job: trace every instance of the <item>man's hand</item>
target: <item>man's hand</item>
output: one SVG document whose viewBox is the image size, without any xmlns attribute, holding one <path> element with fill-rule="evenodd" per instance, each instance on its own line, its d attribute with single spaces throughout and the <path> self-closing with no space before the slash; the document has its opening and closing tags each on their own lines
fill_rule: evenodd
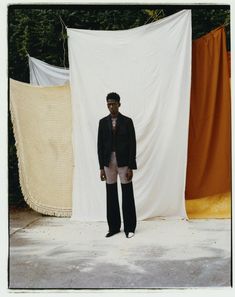
<svg viewBox="0 0 235 297">
<path fill-rule="evenodd" d="M 131 181 L 133 176 L 133 172 L 131 168 L 130 170 L 129 167 L 126 175 L 127 180 L 130 181 Z"/>
<path fill-rule="evenodd" d="M 107 180 L 106 179 L 106 175 L 104 169 L 101 169 L 100 172 L 100 177 L 101 181 Z"/>
</svg>

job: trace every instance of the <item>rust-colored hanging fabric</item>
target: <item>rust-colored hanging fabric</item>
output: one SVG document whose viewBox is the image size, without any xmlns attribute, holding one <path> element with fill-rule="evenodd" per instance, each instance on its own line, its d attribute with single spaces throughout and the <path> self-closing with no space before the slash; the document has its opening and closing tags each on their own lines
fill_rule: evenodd
<svg viewBox="0 0 235 297">
<path fill-rule="evenodd" d="M 228 51 L 227 54 L 228 62 L 229 72 L 229 76 L 231 79 L 231 52 Z"/>
<path fill-rule="evenodd" d="M 228 61 L 226 46 L 226 38 L 224 28 L 220 27 L 193 42 L 192 51 L 192 75 L 191 98 L 190 110 L 189 133 L 188 154 L 186 187 L 186 199 L 191 199 L 214 195 L 231 191 L 231 131 L 230 102 L 230 87 Z"/>
</svg>

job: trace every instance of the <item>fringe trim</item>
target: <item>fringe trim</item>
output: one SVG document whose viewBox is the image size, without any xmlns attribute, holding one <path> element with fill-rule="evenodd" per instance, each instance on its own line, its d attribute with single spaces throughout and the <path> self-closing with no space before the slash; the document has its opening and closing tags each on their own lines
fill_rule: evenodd
<svg viewBox="0 0 235 297">
<path fill-rule="evenodd" d="M 29 206 L 34 210 L 45 215 L 60 217 L 71 217 L 72 213 L 72 208 L 55 208 L 37 203 L 30 193 L 27 187 L 27 183 L 25 181 L 23 162 L 20 155 L 20 139 L 19 134 L 20 134 L 17 129 L 16 119 L 12 100 L 10 95 L 10 109 L 11 119 L 13 127 L 13 132 L 15 139 L 15 143 L 17 155 L 18 162 L 19 180 L 20 186 L 24 199 Z M 15 81 L 11 79 L 10 82 L 10 91 L 14 83 L 15 85 Z"/>
</svg>

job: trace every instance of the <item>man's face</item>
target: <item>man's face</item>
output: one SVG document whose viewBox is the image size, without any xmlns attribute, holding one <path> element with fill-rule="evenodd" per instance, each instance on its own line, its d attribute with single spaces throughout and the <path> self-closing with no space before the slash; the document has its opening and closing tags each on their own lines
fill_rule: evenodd
<svg viewBox="0 0 235 297">
<path fill-rule="evenodd" d="M 107 104 L 107 106 L 112 116 L 113 115 L 117 115 L 119 110 L 120 104 L 120 103 L 112 99 L 108 99 Z"/>
</svg>

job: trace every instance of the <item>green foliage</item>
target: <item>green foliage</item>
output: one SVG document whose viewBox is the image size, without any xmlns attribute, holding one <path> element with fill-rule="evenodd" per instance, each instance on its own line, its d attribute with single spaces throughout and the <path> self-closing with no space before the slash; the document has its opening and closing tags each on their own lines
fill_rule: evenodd
<svg viewBox="0 0 235 297">
<path fill-rule="evenodd" d="M 226 25 L 225 30 L 226 30 L 227 40 L 227 45 L 228 51 L 230 48 L 230 13 L 229 9 L 212 8 L 214 9 L 207 10 L 201 9 L 193 10 L 192 15 L 192 23 L 195 24 L 192 28 L 192 32 L 194 37 L 194 39 L 200 37 L 214 29 L 220 26 L 225 25 Z"/>
<path fill-rule="evenodd" d="M 61 20 L 62 19 L 67 27 L 83 29 L 102 30 L 119 30 L 128 29 L 143 25 L 170 15 L 185 8 L 180 6 L 143 7 L 133 6 L 85 6 L 41 6 L 36 5 L 27 7 L 23 5 L 19 6 L 9 6 L 8 17 L 8 43 L 9 77 L 20 81 L 29 82 L 29 74 L 27 53 L 34 57 L 51 64 L 63 67 L 69 67 L 68 61 L 67 36 Z M 222 8 L 218 5 L 204 8 L 197 5 L 192 7 L 192 35 L 193 39 L 197 38 L 224 24 L 229 24 L 226 28 L 228 50 L 230 47 L 230 12 L 228 8 Z M 14 139 L 11 122 L 9 116 L 9 193 L 10 203 L 14 204 L 23 200 L 18 180 L 18 167 Z"/>
</svg>

